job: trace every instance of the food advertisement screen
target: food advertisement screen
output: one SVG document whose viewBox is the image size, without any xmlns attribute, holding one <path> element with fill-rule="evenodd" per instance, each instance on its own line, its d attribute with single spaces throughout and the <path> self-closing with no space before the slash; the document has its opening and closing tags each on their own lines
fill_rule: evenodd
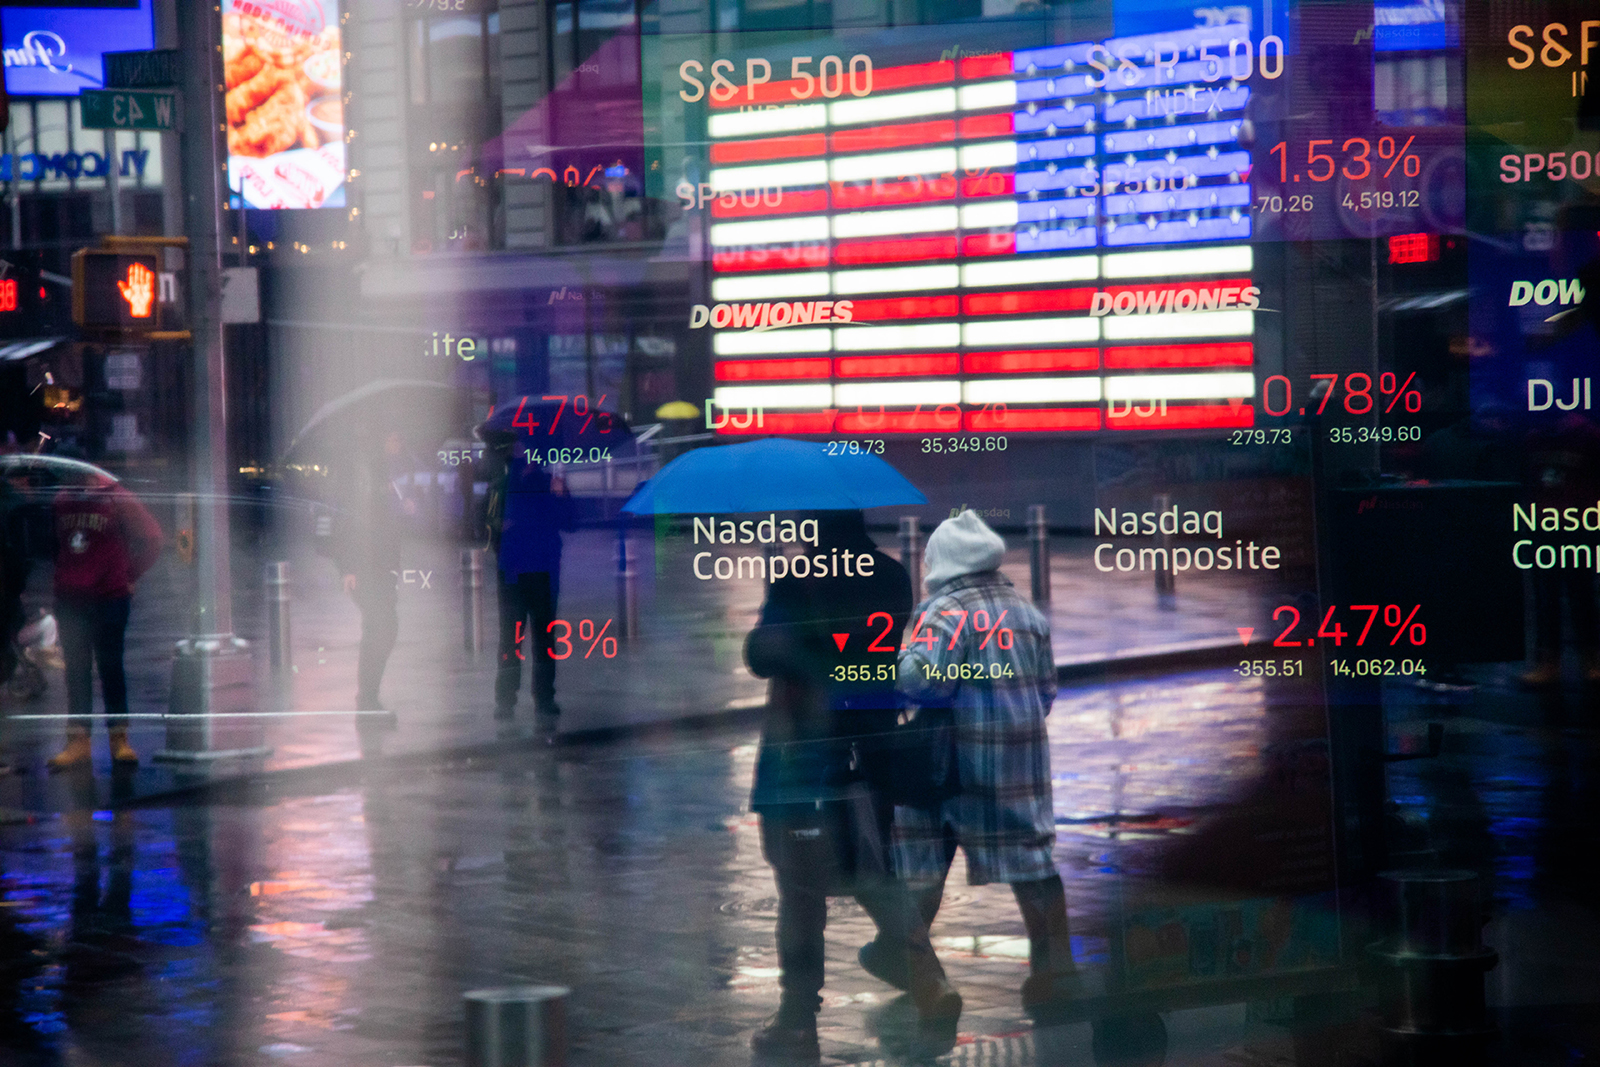
<svg viewBox="0 0 1600 1067">
<path fill-rule="evenodd" d="M 338 5 L 333 0 L 224 0 L 223 29 L 230 205 L 264 209 L 344 207 L 345 147 Z"/>
</svg>

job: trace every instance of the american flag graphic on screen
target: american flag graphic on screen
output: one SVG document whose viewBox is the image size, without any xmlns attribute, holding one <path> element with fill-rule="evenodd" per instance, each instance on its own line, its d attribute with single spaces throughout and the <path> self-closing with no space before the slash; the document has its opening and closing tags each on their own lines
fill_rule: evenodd
<svg viewBox="0 0 1600 1067">
<path fill-rule="evenodd" d="M 797 104 L 798 81 L 771 81 L 708 99 L 709 184 L 716 193 L 708 226 L 712 303 L 696 307 L 690 325 L 711 330 L 717 407 L 760 410 L 762 419 L 729 418 L 721 432 L 858 434 L 1196 429 L 1253 425 L 1255 383 L 1249 152 L 1238 144 L 1251 75 L 1249 28 L 1230 25 L 874 69 L 868 93 L 858 63 L 851 83 L 842 73 Z"/>
</svg>

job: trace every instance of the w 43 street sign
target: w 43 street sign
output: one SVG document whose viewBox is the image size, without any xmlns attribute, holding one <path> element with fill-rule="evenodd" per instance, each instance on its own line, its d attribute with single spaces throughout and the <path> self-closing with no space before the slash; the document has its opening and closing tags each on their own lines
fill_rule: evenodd
<svg viewBox="0 0 1600 1067">
<path fill-rule="evenodd" d="M 84 90 L 79 93 L 83 127 L 87 129 L 117 129 L 171 131 L 178 129 L 177 95 L 174 91 L 144 90 Z"/>
</svg>

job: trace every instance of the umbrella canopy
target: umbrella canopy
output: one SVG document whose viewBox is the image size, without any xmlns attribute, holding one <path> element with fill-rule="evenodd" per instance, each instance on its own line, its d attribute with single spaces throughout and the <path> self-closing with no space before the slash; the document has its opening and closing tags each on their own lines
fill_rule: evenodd
<svg viewBox="0 0 1600 1067">
<path fill-rule="evenodd" d="M 26 453 L 0 454 L 0 476 L 8 477 L 39 474 L 54 480 L 54 484 L 73 483 L 89 484 L 114 483 L 120 481 L 113 474 L 91 463 L 58 455 Z"/>
<path fill-rule="evenodd" d="M 926 504 L 927 497 L 882 458 L 862 453 L 831 455 L 825 444 L 778 438 L 770 438 L 733 445 L 699 449 L 676 458 L 642 486 L 622 509 L 633 514 L 726 513 L 790 510 L 851 510 L 893 505 Z"/>
<path fill-rule="evenodd" d="M 311 452 L 321 451 L 331 458 L 349 455 L 352 426 L 363 423 L 379 429 L 392 428 L 409 437 L 415 435 L 428 425 L 428 414 L 437 417 L 446 412 L 458 394 L 454 388 L 443 383 L 410 379 L 378 379 L 323 405 L 295 435 L 283 456 L 283 463 L 295 458 L 308 458 Z"/>
<path fill-rule="evenodd" d="M 592 403 L 587 396 L 563 396 L 549 397 L 525 395 L 497 405 L 495 410 L 476 431 L 481 440 L 497 434 L 515 437 L 522 443 L 550 448 L 595 447 L 621 444 L 631 439 L 634 433 L 621 416 Z"/>
</svg>

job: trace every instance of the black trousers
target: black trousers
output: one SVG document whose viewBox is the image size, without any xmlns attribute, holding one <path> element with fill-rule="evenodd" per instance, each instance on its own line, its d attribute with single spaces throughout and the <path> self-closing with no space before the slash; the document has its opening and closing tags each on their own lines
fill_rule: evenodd
<svg viewBox="0 0 1600 1067">
<path fill-rule="evenodd" d="M 496 704 L 501 707 L 514 707 L 521 682 L 524 655 L 532 660 L 532 694 L 536 707 L 542 710 L 554 708 L 556 661 L 552 656 L 557 636 L 548 629 L 556 617 L 558 589 L 549 572 L 523 573 L 512 580 L 501 579 L 498 589 L 499 619 L 499 659 L 495 688 Z M 523 639 L 531 636 L 530 651 L 523 653 Z"/>
<path fill-rule="evenodd" d="M 910 893 L 888 870 L 884 845 L 887 819 L 869 797 L 859 799 L 766 807 L 761 812 L 763 853 L 773 868 L 779 898 L 777 936 L 783 1011 L 793 1014 L 814 1013 L 821 1007 L 820 991 L 824 983 L 826 901 L 828 896 L 853 895 L 876 923 L 883 939 L 905 946 L 909 954 L 912 996 L 919 998 L 945 977 Z"/>
<path fill-rule="evenodd" d="M 377 710 L 380 684 L 389 658 L 396 644 L 398 635 L 398 593 L 393 572 L 386 570 L 358 571 L 354 599 L 361 613 L 361 638 L 358 659 L 358 673 L 357 710 Z"/>
<path fill-rule="evenodd" d="M 69 715 L 89 716 L 93 709 L 92 669 L 97 666 L 100 676 L 108 728 L 127 727 L 128 701 L 123 659 L 125 633 L 130 613 L 131 597 L 95 598 L 58 597 L 55 603 L 58 637 L 64 662 Z M 88 727 L 88 721 L 75 718 L 71 723 Z"/>
</svg>

